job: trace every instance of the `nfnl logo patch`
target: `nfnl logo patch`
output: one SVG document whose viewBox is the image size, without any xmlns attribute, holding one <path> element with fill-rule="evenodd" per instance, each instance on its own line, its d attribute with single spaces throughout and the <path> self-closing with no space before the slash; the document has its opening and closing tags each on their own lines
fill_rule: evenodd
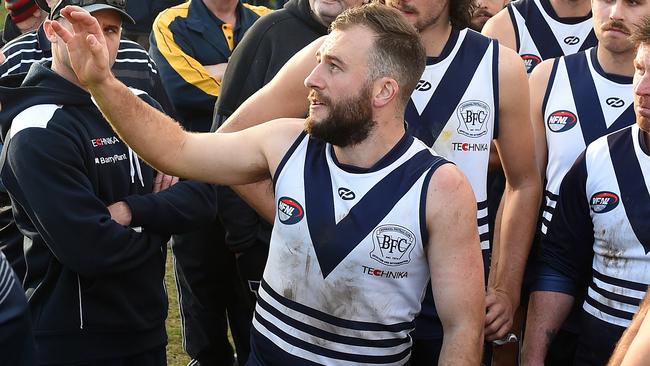
<svg viewBox="0 0 650 366">
<path fill-rule="evenodd" d="M 568 131 L 576 125 L 577 119 L 576 115 L 569 111 L 563 110 L 553 112 L 548 118 L 547 121 L 548 128 L 553 132 L 557 132 L 558 133 Z"/>
<path fill-rule="evenodd" d="M 373 233 L 373 237 L 374 247 L 370 254 L 371 258 L 385 265 L 392 266 L 396 266 L 409 263 L 411 259 L 410 255 L 415 245 L 415 235 L 409 230 L 401 226 L 390 224 L 377 227 Z"/>
<path fill-rule="evenodd" d="M 279 219 L 283 224 L 290 225 L 295 224 L 302 220 L 304 216 L 304 210 L 300 204 L 292 198 L 286 197 L 281 197 L 278 202 L 278 214 Z"/>
<path fill-rule="evenodd" d="M 486 103 L 476 100 L 470 100 L 472 101 L 467 101 L 459 105 L 456 112 L 460 123 L 458 129 L 459 133 L 468 137 L 476 138 L 487 134 L 487 120 L 490 115 L 490 108 Z"/>
<path fill-rule="evenodd" d="M 528 73 L 530 73 L 536 65 L 537 66 L 542 61 L 541 58 L 535 55 L 529 54 L 523 54 L 525 55 L 521 55 L 521 57 L 523 61 Z"/>
<path fill-rule="evenodd" d="M 604 213 L 608 212 L 612 210 L 617 206 L 619 202 L 619 197 L 615 193 L 606 191 L 605 191 L 595 193 L 591 198 L 590 201 L 591 210 L 595 213 Z"/>
</svg>

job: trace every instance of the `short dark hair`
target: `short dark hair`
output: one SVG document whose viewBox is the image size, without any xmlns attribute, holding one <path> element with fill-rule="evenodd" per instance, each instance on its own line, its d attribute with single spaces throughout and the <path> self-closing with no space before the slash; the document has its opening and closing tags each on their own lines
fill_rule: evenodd
<svg viewBox="0 0 650 366">
<path fill-rule="evenodd" d="M 368 79 L 373 81 L 386 76 L 395 79 L 399 86 L 398 101 L 405 107 L 424 70 L 426 59 L 425 49 L 415 28 L 396 10 L 380 4 L 373 3 L 363 6 L 349 9 L 339 15 L 331 25 L 330 30 L 344 30 L 354 26 L 364 26 L 375 33 L 373 47 L 368 57 Z"/>
<path fill-rule="evenodd" d="M 633 30 L 630 38 L 633 43 L 638 47 L 642 44 L 650 44 L 650 16 L 646 16 L 635 26 Z"/>
</svg>

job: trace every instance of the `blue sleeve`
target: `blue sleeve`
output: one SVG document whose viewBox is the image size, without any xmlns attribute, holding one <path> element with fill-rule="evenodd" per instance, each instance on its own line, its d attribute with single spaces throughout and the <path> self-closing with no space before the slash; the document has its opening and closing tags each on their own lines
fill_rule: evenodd
<svg viewBox="0 0 650 366">
<path fill-rule="evenodd" d="M 22 213 L 15 220 L 27 236 L 40 237 L 60 263 L 83 276 L 94 277 L 124 272 L 139 267 L 153 255 L 159 255 L 161 248 L 166 242 L 167 237 L 147 230 L 139 232 L 123 226 L 112 220 L 106 204 L 95 193 L 96 189 L 88 177 L 83 144 L 66 130 L 49 128 L 29 128 L 19 132 L 8 141 L 6 160 L 2 166 L 1 177 L 11 196 L 15 208 Z"/>
<path fill-rule="evenodd" d="M 565 292 L 571 292 L 574 296 L 583 289 L 590 277 L 593 254 L 594 235 L 588 200 L 586 196 L 586 183 L 587 175 L 585 157 L 583 152 L 578 158 L 572 167 L 565 176 L 560 187 L 559 196 L 548 231 L 541 241 L 541 252 L 536 265 L 533 287 L 550 291 Z"/>
<path fill-rule="evenodd" d="M 192 181 L 181 181 L 169 188 L 154 194 L 128 196 L 124 200 L 129 206 L 132 212 L 132 226 L 141 226 L 156 232 L 174 234 L 183 233 L 197 229 L 203 225 L 211 223 L 215 219 L 217 211 L 215 187 L 209 184 Z"/>
</svg>

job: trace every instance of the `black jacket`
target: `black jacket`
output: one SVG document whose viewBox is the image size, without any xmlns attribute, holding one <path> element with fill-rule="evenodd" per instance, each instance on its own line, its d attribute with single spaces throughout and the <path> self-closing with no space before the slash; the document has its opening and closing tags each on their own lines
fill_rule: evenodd
<svg viewBox="0 0 650 366">
<path fill-rule="evenodd" d="M 291 0 L 281 9 L 263 17 L 252 26 L 234 51 L 224 76 L 221 91 L 215 107 L 216 114 L 227 118 L 249 97 L 271 80 L 288 60 L 297 52 L 318 38 L 327 34 L 327 27 L 316 21 L 311 14 L 309 0 Z"/>
<path fill-rule="evenodd" d="M 30 307 L 41 363 L 70 363 L 135 354 L 166 343 L 165 322 L 167 312 L 167 298 L 163 283 L 166 256 L 165 245 L 170 233 L 190 230 L 215 218 L 214 191 L 207 185 L 191 182 L 182 182 L 158 194 L 151 194 L 155 172 L 143 162 L 122 142 L 104 119 L 87 92 L 54 73 L 47 63 L 39 62 L 32 67 L 19 88 L 15 88 L 22 75 L 2 79 L 0 123 L 5 143 L 0 176 L 11 197 L 16 223 L 26 238 L 24 249 L 27 268 L 24 284 Z M 130 205 L 133 216 L 132 227 L 140 226 L 142 230 L 125 227 L 112 220 L 107 206 L 122 199 Z M 153 100 L 145 94 L 140 97 L 154 105 Z"/>
<path fill-rule="evenodd" d="M 247 99 L 271 80 L 288 60 L 297 52 L 318 38 L 327 34 L 327 28 L 313 18 L 308 0 L 290 0 L 284 8 L 263 17 L 254 24 L 234 51 L 224 76 L 220 95 L 215 106 L 215 116 L 212 127 L 213 131 Z M 218 198 L 220 205 L 220 217 L 226 229 L 226 242 L 233 251 L 240 252 L 260 243 L 268 245 L 270 238 L 271 226 L 265 222 L 245 203 L 229 189 L 225 187 L 219 187 Z"/>
</svg>

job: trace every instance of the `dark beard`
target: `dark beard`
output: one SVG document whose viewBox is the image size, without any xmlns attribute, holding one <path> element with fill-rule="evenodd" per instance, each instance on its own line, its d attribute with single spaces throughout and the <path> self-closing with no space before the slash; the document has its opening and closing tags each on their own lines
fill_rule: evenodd
<svg viewBox="0 0 650 366">
<path fill-rule="evenodd" d="M 329 98 L 319 94 L 312 89 L 310 97 L 314 97 L 318 100 L 324 102 L 330 110 L 329 115 L 322 120 L 316 120 L 310 115 L 305 122 L 305 129 L 312 136 L 339 147 L 343 147 L 352 146 L 360 143 L 365 140 L 376 125 L 376 122 L 372 120 L 372 110 L 370 101 L 371 87 L 367 85 L 362 88 L 357 96 L 333 104 Z"/>
</svg>

